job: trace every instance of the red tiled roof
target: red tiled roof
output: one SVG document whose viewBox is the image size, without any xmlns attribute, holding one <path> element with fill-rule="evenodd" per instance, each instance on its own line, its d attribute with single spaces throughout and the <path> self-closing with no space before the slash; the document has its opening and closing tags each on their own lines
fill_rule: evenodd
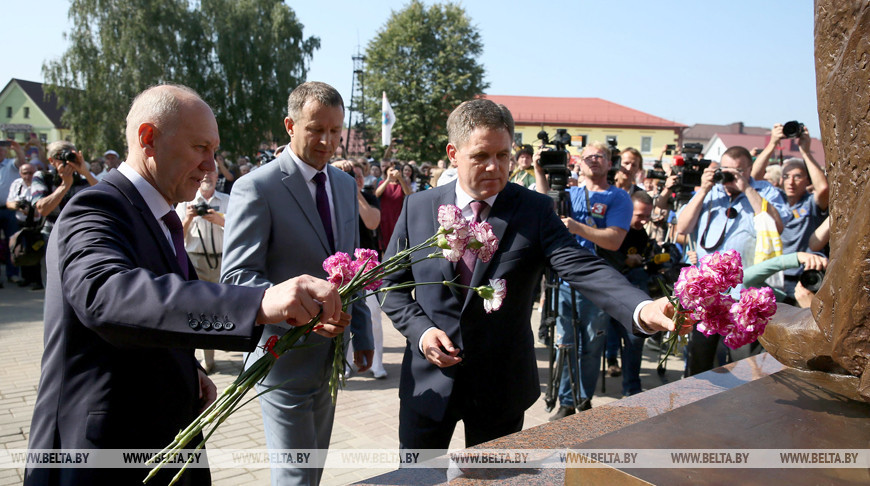
<svg viewBox="0 0 870 486">
<path fill-rule="evenodd" d="M 723 143 L 728 148 L 735 146 L 742 146 L 750 150 L 754 148 L 762 148 L 766 147 L 770 140 L 770 135 L 759 135 L 737 134 L 717 133 L 716 135 Z M 798 147 L 798 143 L 797 139 L 784 139 L 779 142 L 779 147 L 773 154 L 773 158 L 779 158 L 781 147 L 783 160 L 793 157 L 802 158 Z M 825 166 L 825 157 L 823 144 L 819 138 L 811 138 L 810 150 L 815 160 L 823 167 Z"/>
<path fill-rule="evenodd" d="M 497 95 L 485 95 L 484 97 L 497 103 L 504 104 L 511 112 L 516 124 L 554 124 L 576 126 L 639 127 L 648 128 L 684 128 L 684 125 L 598 98 L 564 98 Z"/>
</svg>

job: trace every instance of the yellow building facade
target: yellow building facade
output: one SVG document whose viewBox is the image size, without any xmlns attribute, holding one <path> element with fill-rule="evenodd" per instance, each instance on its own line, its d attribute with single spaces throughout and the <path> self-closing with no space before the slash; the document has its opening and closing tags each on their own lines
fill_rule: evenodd
<svg viewBox="0 0 870 486">
<path fill-rule="evenodd" d="M 519 144 L 531 144 L 535 146 L 539 144 L 538 134 L 542 129 L 547 132 L 551 139 L 555 136 L 557 129 L 566 129 L 568 134 L 572 136 L 572 147 L 568 148 L 572 154 L 579 155 L 584 141 L 589 142 L 598 141 L 606 144 L 612 138 L 616 140 L 616 145 L 620 150 L 630 147 L 638 149 L 642 154 L 645 161 L 659 158 L 666 145 L 679 143 L 679 132 L 673 129 L 654 129 L 576 126 L 562 125 L 531 125 L 518 125 L 515 129 L 515 140 Z"/>
<path fill-rule="evenodd" d="M 599 98 L 568 98 L 492 95 L 485 95 L 487 99 L 505 105 L 512 113 L 515 124 L 515 143 L 539 145 L 538 133 L 543 129 L 553 141 L 557 129 L 565 129 L 572 138 L 572 144 L 569 150 L 573 155 L 579 155 L 585 142 L 599 141 L 606 144 L 612 140 L 618 149 L 635 148 L 641 152 L 646 166 L 652 166 L 653 161 L 659 158 L 667 145 L 678 144 L 684 125 Z"/>
</svg>

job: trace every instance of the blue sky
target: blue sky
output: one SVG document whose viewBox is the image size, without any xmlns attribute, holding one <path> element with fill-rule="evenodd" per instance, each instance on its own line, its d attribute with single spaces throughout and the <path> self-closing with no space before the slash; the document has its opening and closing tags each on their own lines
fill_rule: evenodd
<svg viewBox="0 0 870 486">
<path fill-rule="evenodd" d="M 598 97 L 684 124 L 741 122 L 765 127 L 795 119 L 806 124 L 813 136 L 819 136 L 813 45 L 813 0 L 600 1 L 527 2 L 504 0 L 460 2 L 481 34 L 485 50 L 480 59 L 486 70 L 490 94 L 535 96 Z M 328 2 L 287 2 L 295 11 L 307 34 L 321 37 L 321 47 L 313 57 L 308 79 L 331 83 L 349 100 L 353 67 L 351 56 L 366 46 L 394 10 L 400 10 L 407 1 L 339 0 Z M 61 34 L 72 29 L 67 16 L 68 2 L 59 0 L 33 0 L 26 2 L 4 2 L 5 53 L 0 71 L 0 83 L 14 77 L 42 82 L 41 62 L 61 56 L 67 45 Z M 38 12 L 39 19 L 23 20 Z M 402 107 L 394 106 L 398 117 Z"/>
</svg>

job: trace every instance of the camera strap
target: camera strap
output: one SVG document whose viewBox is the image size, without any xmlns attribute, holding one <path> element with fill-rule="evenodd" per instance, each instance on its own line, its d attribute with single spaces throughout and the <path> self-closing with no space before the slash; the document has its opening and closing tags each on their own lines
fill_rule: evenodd
<svg viewBox="0 0 870 486">
<path fill-rule="evenodd" d="M 718 239 L 714 245 L 708 246 L 705 244 L 712 219 L 712 203 L 708 210 L 706 226 L 699 242 L 700 246 L 708 252 L 715 251 L 724 241 L 725 235 L 727 231 L 728 224 L 728 220 L 732 218 L 732 211 L 737 212 L 730 204 L 726 211 L 726 220 L 721 233 Z"/>
<path fill-rule="evenodd" d="M 212 249 L 211 253 L 214 257 L 214 264 L 212 264 L 208 248 L 202 235 L 199 225 L 197 223 L 196 226 L 197 232 L 206 258 L 206 262 L 209 268 L 213 270 L 217 268 L 219 264 L 219 256 L 216 250 L 216 246 L 214 236 L 214 224 L 209 222 L 208 221 L 210 227 L 211 245 Z"/>
</svg>

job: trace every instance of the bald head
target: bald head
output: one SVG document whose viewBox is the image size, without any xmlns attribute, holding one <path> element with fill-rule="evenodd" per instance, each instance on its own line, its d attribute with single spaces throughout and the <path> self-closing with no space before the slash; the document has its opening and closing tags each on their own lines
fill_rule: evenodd
<svg viewBox="0 0 870 486">
<path fill-rule="evenodd" d="M 162 194 L 169 204 L 192 200 L 206 174 L 215 170 L 214 154 L 220 143 L 217 124 L 212 110 L 192 89 L 178 85 L 160 85 L 148 89 L 136 97 L 127 116 L 126 134 L 129 147 L 129 153 L 126 162 Z"/>
<path fill-rule="evenodd" d="M 180 111 L 186 106 L 191 107 L 198 105 L 211 111 L 210 107 L 206 104 L 194 90 L 182 85 L 167 84 L 150 87 L 135 97 L 126 118 L 126 137 L 128 145 L 132 151 L 138 145 L 139 129 L 143 123 L 149 123 L 164 133 L 172 133 L 176 129 Z"/>
</svg>

